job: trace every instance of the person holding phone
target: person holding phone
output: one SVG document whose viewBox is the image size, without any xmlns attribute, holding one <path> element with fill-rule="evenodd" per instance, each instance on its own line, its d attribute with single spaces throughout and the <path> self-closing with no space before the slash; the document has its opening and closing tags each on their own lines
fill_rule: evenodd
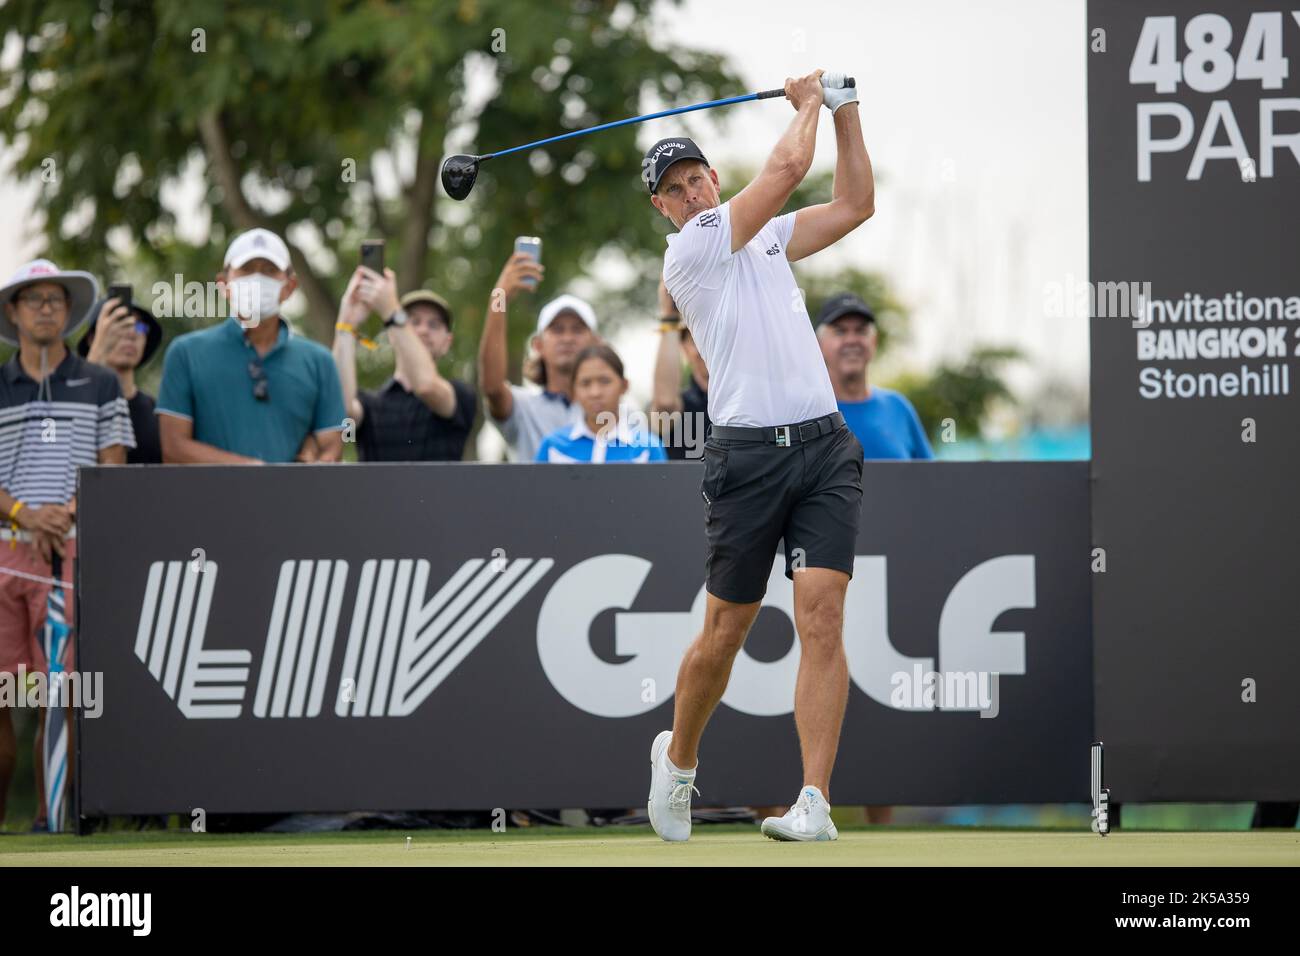
<svg viewBox="0 0 1300 956">
<path fill-rule="evenodd" d="M 541 388 L 539 392 L 508 382 L 506 375 L 508 361 L 507 308 L 522 291 L 529 291 L 544 279 L 544 267 L 529 251 L 517 251 L 506 261 L 491 295 L 478 356 L 479 384 L 483 392 L 489 416 L 507 442 L 513 461 L 533 461 L 544 437 L 561 428 L 579 423 L 582 417 L 581 407 L 572 400 L 572 382 L 575 359 L 582 350 L 597 342 L 597 320 L 593 308 L 580 297 L 565 294 L 547 303 L 540 311 L 535 332 L 529 343 L 534 354 L 525 365 L 525 377 Z"/>
<path fill-rule="evenodd" d="M 460 461 L 474 420 L 478 396 L 468 383 L 441 376 L 436 364 L 452 347 L 452 310 L 444 298 L 429 290 L 416 290 L 398 299 L 395 273 L 371 257 L 372 265 L 378 265 L 383 274 L 363 263 L 354 271 L 340 306 L 333 351 L 342 386 L 346 411 L 356 424 L 357 456 L 363 461 Z M 373 312 L 383 317 L 395 358 L 394 374 L 377 390 L 358 392 L 356 376 L 356 330 Z"/>
<path fill-rule="evenodd" d="M 572 384 L 573 401 L 582 409 L 583 418 L 571 426 L 553 432 L 541 442 L 535 461 L 550 463 L 639 463 L 668 461 L 664 447 L 653 435 L 629 427 L 626 417 L 619 414 L 621 401 L 629 386 L 621 359 L 612 348 L 604 344 L 594 344 L 584 349 L 575 360 Z"/>
<path fill-rule="evenodd" d="M 163 330 L 157 319 L 142 306 L 133 302 L 129 286 L 111 286 L 109 297 L 93 307 L 94 322 L 77 345 L 77 352 L 89 362 L 109 369 L 116 374 L 129 411 L 137 445 L 127 450 L 127 464 L 157 464 L 162 462 L 161 442 L 154 397 L 136 386 L 135 377 L 137 370 L 147 365 L 162 344 Z"/>
<path fill-rule="evenodd" d="M 328 348 L 294 332 L 279 310 L 297 286 L 289 249 L 278 235 L 257 227 L 233 238 L 218 277 L 230 302 L 231 315 L 213 327 L 179 336 L 166 352 L 158 409 L 163 457 L 167 463 L 250 464 L 299 461 L 340 462 L 345 415 L 338 372 Z"/>
</svg>

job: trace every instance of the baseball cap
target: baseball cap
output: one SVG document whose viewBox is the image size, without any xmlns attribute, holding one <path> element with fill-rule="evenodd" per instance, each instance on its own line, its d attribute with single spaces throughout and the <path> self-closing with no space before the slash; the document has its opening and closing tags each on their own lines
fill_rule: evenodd
<svg viewBox="0 0 1300 956">
<path fill-rule="evenodd" d="M 679 161 L 688 159 L 701 161 L 708 165 L 708 161 L 700 149 L 691 139 L 684 137 L 671 137 L 660 140 L 648 150 L 642 164 L 642 178 L 646 182 L 651 194 L 656 192 L 660 181 L 669 167 Z"/>
<path fill-rule="evenodd" d="M 431 290 L 421 289 L 412 291 L 401 297 L 400 304 L 403 308 L 419 303 L 425 303 L 433 305 L 441 311 L 445 319 L 448 329 L 451 328 L 453 317 L 451 307 L 445 299 Z"/>
<path fill-rule="evenodd" d="M 563 294 L 545 305 L 540 312 L 537 325 L 537 332 L 540 333 L 553 322 L 558 315 L 565 312 L 575 312 L 594 333 L 597 329 L 597 320 L 594 310 L 585 300 L 570 294 Z"/>
<path fill-rule="evenodd" d="M 227 249 L 224 261 L 224 268 L 239 268 L 256 258 L 262 258 L 272 262 L 280 271 L 289 271 L 291 259 L 288 247 L 281 238 L 264 228 L 255 228 L 236 236 Z"/>
<path fill-rule="evenodd" d="M 833 322 L 846 315 L 863 315 L 867 321 L 874 323 L 875 319 L 874 312 L 861 298 L 851 293 L 846 292 L 834 295 L 827 300 L 819 311 L 814 326 L 818 327 Z"/>
</svg>

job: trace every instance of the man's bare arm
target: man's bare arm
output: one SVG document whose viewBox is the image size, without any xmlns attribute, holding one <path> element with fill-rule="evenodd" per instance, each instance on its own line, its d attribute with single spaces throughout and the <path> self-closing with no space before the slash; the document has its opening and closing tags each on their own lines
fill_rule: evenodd
<svg viewBox="0 0 1300 956">
<path fill-rule="evenodd" d="M 339 377 L 344 400 L 344 406 L 358 428 L 364 418 L 364 407 L 359 400 L 356 379 L 355 358 L 356 341 L 354 332 L 336 329 L 332 351 Z"/>
<path fill-rule="evenodd" d="M 831 202 L 800 209 L 796 214 L 793 232 L 785 250 L 789 261 L 796 261 L 827 247 L 846 235 L 874 214 L 874 181 L 871 164 L 862 135 L 858 104 L 846 103 L 834 113 L 837 148 L 837 161 Z"/>
<path fill-rule="evenodd" d="M 778 214 L 808 172 L 814 155 L 817 125 L 823 100 L 823 92 L 820 79 L 823 71 L 819 70 L 797 80 L 786 80 L 786 95 L 796 110 L 796 116 L 768 158 L 761 173 L 729 202 L 733 253 L 749 242 L 765 224 Z"/>
<path fill-rule="evenodd" d="M 333 463 L 342 461 L 343 449 L 342 431 L 338 429 L 329 429 L 313 433 L 318 448 L 316 462 L 323 463 Z"/>
<path fill-rule="evenodd" d="M 481 336 L 478 358 L 479 384 L 490 415 L 498 421 L 508 419 L 513 409 L 513 398 L 506 376 L 508 354 L 507 337 L 507 312 L 504 298 L 493 289 Z"/>
<path fill-rule="evenodd" d="M 679 412 L 683 409 L 680 394 L 681 374 L 681 353 L 680 334 L 677 330 L 661 331 L 654 369 L 651 412 Z M 658 293 L 660 318 L 675 316 L 681 321 L 676 306 L 668 292 L 661 276 Z"/>
<path fill-rule="evenodd" d="M 411 392 L 440 418 L 449 419 L 456 412 L 457 398 L 454 389 L 450 382 L 441 375 L 432 356 L 413 330 L 408 326 L 393 326 L 388 331 L 388 338 L 409 376 Z"/>
<path fill-rule="evenodd" d="M 243 464 L 261 464 L 261 460 L 225 451 L 209 444 L 193 439 L 193 423 L 188 419 L 159 411 L 160 438 L 164 463 Z"/>
<path fill-rule="evenodd" d="M 489 412 L 497 421 L 509 419 L 513 409 L 513 396 L 506 376 L 508 355 L 507 334 L 507 308 L 510 301 L 521 291 L 530 290 L 523 280 L 530 279 L 541 282 L 545 268 L 526 254 L 516 252 L 506 263 L 491 294 L 482 334 L 478 356 L 479 388 L 483 395 Z"/>
</svg>

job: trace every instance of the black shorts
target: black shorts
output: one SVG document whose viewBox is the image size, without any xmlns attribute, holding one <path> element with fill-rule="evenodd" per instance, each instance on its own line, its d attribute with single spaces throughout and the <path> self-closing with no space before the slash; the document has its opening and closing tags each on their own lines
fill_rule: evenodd
<svg viewBox="0 0 1300 956">
<path fill-rule="evenodd" d="M 828 434 L 788 446 L 740 439 L 710 438 L 704 444 L 704 474 L 702 482 L 709 550 L 706 565 L 707 592 L 732 603 L 760 602 L 765 593 L 779 541 L 784 537 L 787 578 L 799 567 L 831 568 L 852 575 L 861 507 L 864 450 L 848 426 L 843 424 Z"/>
</svg>

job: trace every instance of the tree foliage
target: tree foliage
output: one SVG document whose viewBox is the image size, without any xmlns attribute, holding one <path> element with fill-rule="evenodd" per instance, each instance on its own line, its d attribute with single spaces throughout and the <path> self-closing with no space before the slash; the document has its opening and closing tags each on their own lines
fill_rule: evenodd
<svg viewBox="0 0 1300 956">
<path fill-rule="evenodd" d="M 48 255 L 66 267 L 88 269 L 107 281 L 134 279 L 137 302 L 158 282 L 212 280 L 232 234 L 262 224 L 289 240 L 306 304 L 306 331 L 329 342 L 337 305 L 363 238 L 382 237 L 402 290 L 426 286 L 444 293 L 456 312 L 452 373 L 471 380 L 481 323 L 493 282 L 518 235 L 541 235 L 547 278 L 541 290 L 511 308 L 511 346 L 516 369 L 539 305 L 612 256 L 629 266 L 631 284 L 599 291 L 604 328 L 653 315 L 667 223 L 651 211 L 640 176 L 639 126 L 624 127 L 485 163 L 470 199 L 458 204 L 444 194 L 436 178 L 445 154 L 489 152 L 646 111 L 655 104 L 683 104 L 745 92 L 721 54 L 669 44 L 653 30 L 654 16 L 675 14 L 681 0 L 283 0 L 270 5 L 254 0 L 8 0 L 0 5 L 0 37 L 21 39 L 21 56 L 0 72 L 0 137 L 16 155 L 12 173 L 41 185 L 36 207 L 43 221 L 14 227 L 42 232 Z M 929 429 L 944 417 L 976 421 L 1002 387 L 993 352 L 909 386 Z M 822 271 L 814 261 L 795 267 L 811 315 L 833 291 L 855 291 L 876 308 L 885 337 L 904 331 L 907 315 L 880 275 L 854 267 Z M 829 200 L 831 175 L 809 176 L 787 208 Z M 387 347 L 360 358 L 361 385 L 373 384 L 392 367 Z M 162 318 L 169 337 L 213 321 L 206 316 Z M 755 169 L 726 171 L 724 199 L 753 178 Z M 708 122 L 724 129 L 728 110 L 709 111 Z M 660 120 L 657 136 L 680 128 Z M 198 196 L 177 197 L 196 183 Z"/>
<path fill-rule="evenodd" d="M 999 400 L 1012 401 L 1012 396 L 1001 376 L 1003 365 L 1022 357 L 1019 351 L 1013 348 L 981 347 L 976 349 L 962 362 L 942 365 L 929 375 L 906 374 L 896 379 L 890 384 L 906 394 L 913 404 L 928 435 L 936 441 L 940 438 L 945 419 L 952 419 L 958 436 L 981 436 L 983 423 L 994 404 Z"/>
<path fill-rule="evenodd" d="M 127 271 L 139 281 L 210 280 L 232 233 L 261 224 L 289 238 L 307 305 L 307 331 L 328 341 L 337 304 L 364 237 L 383 237 L 403 290 L 427 284 L 447 295 L 457 312 L 457 369 L 466 374 L 492 282 L 518 234 L 543 235 L 548 290 L 560 290 L 604 248 L 634 254 L 662 242 L 651 217 L 628 214 L 634 201 L 644 202 L 635 127 L 626 127 L 485 164 L 475 191 L 463 205 L 445 196 L 436 178 L 445 152 L 489 152 L 640 112 L 648 97 L 675 104 L 744 92 L 719 55 L 671 45 L 651 37 L 652 0 L 573 0 L 544 4 L 520 0 L 317 0 L 165 2 L 161 0 L 12 0 L 0 6 L 0 34 L 24 39 L 17 66 L 0 73 L 0 136 L 18 149 L 14 172 L 42 183 L 38 205 L 51 258 L 113 278 Z M 204 241 L 187 242 L 177 203 L 164 200 L 188 175 L 201 181 L 198 221 L 211 223 Z M 517 351 L 530 323 L 520 316 L 514 336 Z"/>
</svg>

